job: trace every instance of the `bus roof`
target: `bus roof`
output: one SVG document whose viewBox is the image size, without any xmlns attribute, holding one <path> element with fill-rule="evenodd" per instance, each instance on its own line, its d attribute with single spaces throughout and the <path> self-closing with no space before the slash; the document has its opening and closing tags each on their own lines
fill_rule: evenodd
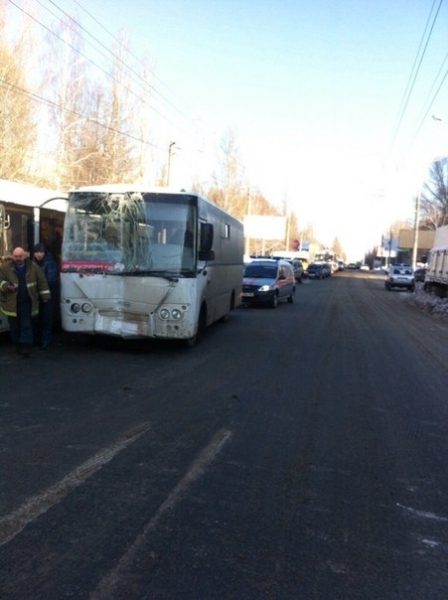
<svg viewBox="0 0 448 600">
<path fill-rule="evenodd" d="M 115 183 L 111 184 L 105 184 L 93 185 L 78 187 L 74 187 L 69 190 L 70 193 L 83 192 L 123 193 L 136 192 L 145 193 L 177 194 L 199 195 L 195 192 L 183 189 L 182 190 L 164 187 L 152 186 L 144 185 L 140 183 Z"/>
<path fill-rule="evenodd" d="M 0 202 L 2 201 L 11 204 L 33 208 L 39 208 L 39 207 L 57 210 L 62 212 L 66 212 L 66 204 L 67 194 L 64 192 L 59 192 L 51 189 L 43 188 L 29 184 L 2 179 L 0 179 Z"/>
</svg>

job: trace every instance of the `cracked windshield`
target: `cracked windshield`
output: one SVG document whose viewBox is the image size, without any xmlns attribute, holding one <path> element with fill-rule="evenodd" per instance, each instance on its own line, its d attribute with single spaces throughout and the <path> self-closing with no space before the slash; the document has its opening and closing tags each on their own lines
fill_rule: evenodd
<svg viewBox="0 0 448 600">
<path fill-rule="evenodd" d="M 195 253 L 194 207 L 185 202 L 185 198 L 179 197 L 176 202 L 175 197 L 163 202 L 154 201 L 150 194 L 130 193 L 123 194 L 87 193 L 76 192 L 71 194 L 65 224 L 65 244 L 62 271 L 89 271 L 128 274 L 167 272 L 187 275 L 194 272 L 196 251 Z"/>
</svg>

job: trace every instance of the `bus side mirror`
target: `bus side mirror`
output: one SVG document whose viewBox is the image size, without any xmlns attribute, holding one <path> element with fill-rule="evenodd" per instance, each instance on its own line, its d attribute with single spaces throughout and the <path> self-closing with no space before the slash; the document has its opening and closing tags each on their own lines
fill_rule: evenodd
<svg viewBox="0 0 448 600">
<path fill-rule="evenodd" d="M 212 250 L 208 251 L 199 251 L 199 255 L 198 257 L 200 261 L 214 261 L 215 259 L 215 252 Z"/>
<path fill-rule="evenodd" d="M 211 260 L 215 260 L 215 252 L 212 248 L 213 244 L 213 225 L 210 223 L 201 223 L 201 230 L 199 238 L 199 246 L 198 259 L 206 261 Z"/>
<path fill-rule="evenodd" d="M 213 245 L 214 231 L 213 225 L 209 223 L 202 223 L 200 230 L 200 243 L 199 252 L 207 252 L 211 251 Z"/>
<path fill-rule="evenodd" d="M 198 255 L 199 261 L 211 261 L 215 260 L 215 252 L 212 250 L 214 234 L 214 228 L 212 224 L 208 223 L 202 223 L 200 229 L 200 245 Z"/>
</svg>

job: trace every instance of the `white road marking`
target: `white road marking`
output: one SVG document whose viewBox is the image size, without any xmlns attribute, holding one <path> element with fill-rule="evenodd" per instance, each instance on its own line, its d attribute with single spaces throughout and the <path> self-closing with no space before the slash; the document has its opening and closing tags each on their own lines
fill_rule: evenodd
<svg viewBox="0 0 448 600">
<path fill-rule="evenodd" d="M 434 513 L 414 509 L 410 507 L 405 506 L 397 502 L 397 506 L 411 513 L 416 516 L 424 518 L 429 519 L 440 521 L 448 521 L 447 517 L 437 515 Z"/>
<path fill-rule="evenodd" d="M 440 542 L 434 540 L 424 539 L 419 540 L 424 544 L 430 547 L 436 547 L 440 545 Z"/>
<path fill-rule="evenodd" d="M 139 438 L 150 429 L 150 424 L 146 422 L 127 432 L 116 442 L 111 446 L 101 451 L 71 472 L 59 482 L 49 488 L 27 500 L 20 508 L 0 519 L 0 546 L 5 544 L 11 540 L 29 524 L 61 500 L 114 458 L 120 452 Z"/>
<path fill-rule="evenodd" d="M 125 597 L 129 599 L 135 597 L 137 592 L 132 591 L 133 582 L 132 577 L 132 565 L 135 559 L 148 544 L 151 532 L 155 530 L 163 516 L 174 508 L 185 496 L 191 486 L 200 476 L 204 474 L 207 468 L 216 457 L 232 435 L 229 430 L 219 430 L 208 445 L 201 452 L 194 461 L 187 472 L 170 493 L 152 518 L 145 527 L 142 533 L 138 535 L 134 542 L 117 564 L 102 580 L 90 596 L 90 600 L 110 600 L 115 597 L 118 587 L 124 586 L 126 592 Z"/>
</svg>

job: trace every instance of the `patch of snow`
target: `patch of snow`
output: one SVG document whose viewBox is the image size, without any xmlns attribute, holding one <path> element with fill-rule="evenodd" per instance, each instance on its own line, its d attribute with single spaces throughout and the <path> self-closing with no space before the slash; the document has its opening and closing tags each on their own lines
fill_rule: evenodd
<svg viewBox="0 0 448 600">
<path fill-rule="evenodd" d="M 424 312 L 440 316 L 444 319 L 448 320 L 448 298 L 441 298 L 426 292 L 422 289 L 416 289 L 414 293 L 405 295 L 404 299 Z"/>
</svg>

